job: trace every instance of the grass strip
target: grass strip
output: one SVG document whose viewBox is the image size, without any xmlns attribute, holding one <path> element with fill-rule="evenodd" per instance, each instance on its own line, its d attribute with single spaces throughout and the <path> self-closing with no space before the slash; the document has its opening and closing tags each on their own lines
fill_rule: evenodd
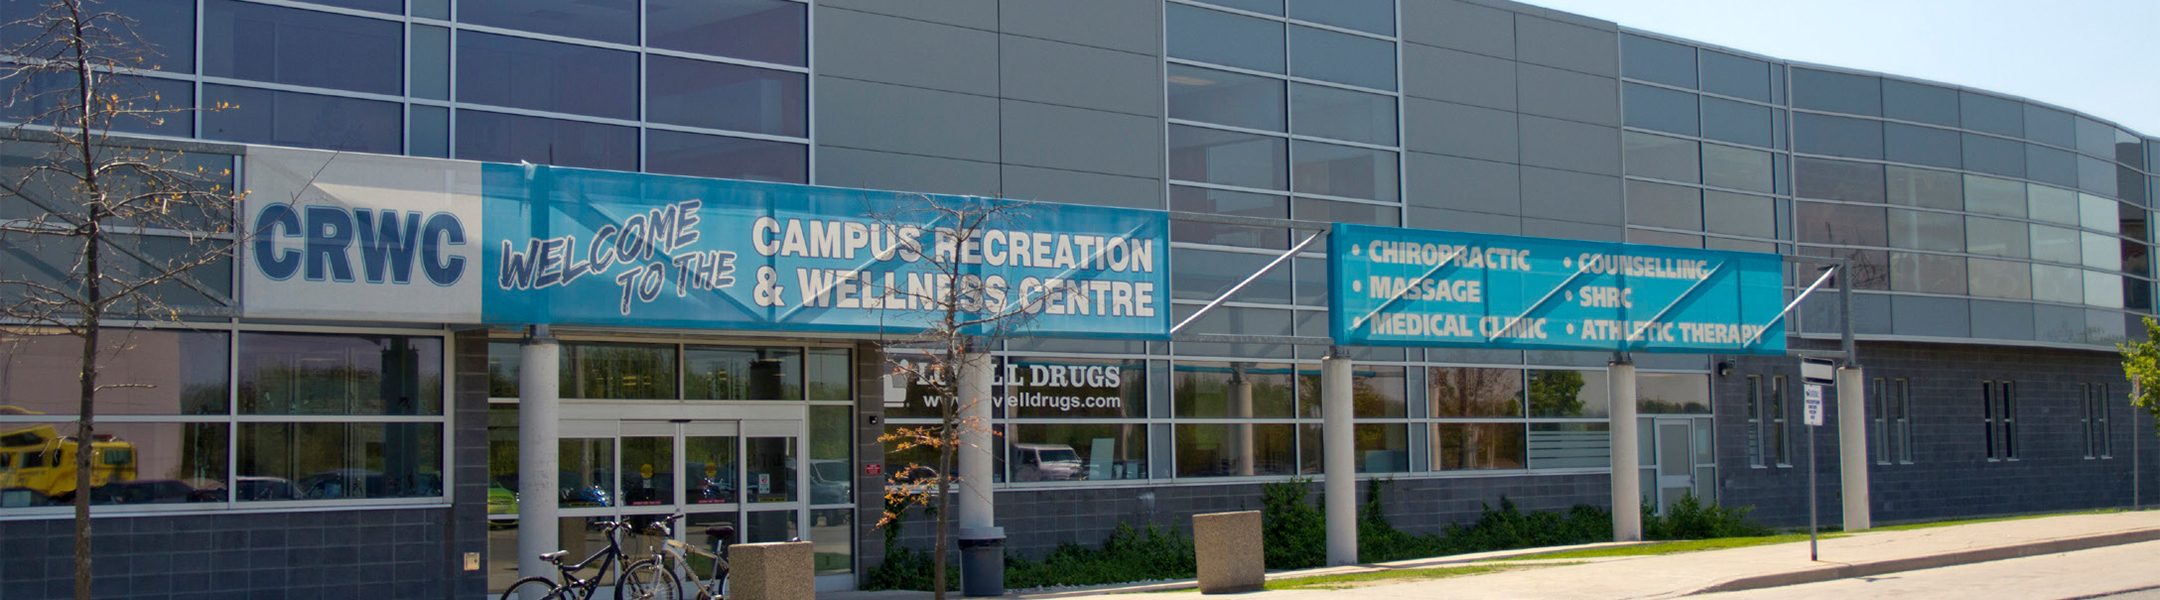
<svg viewBox="0 0 2160 600">
<path fill-rule="evenodd" d="M 1802 533 L 1767 536 L 1719 538 L 1702 540 L 1687 540 L 1573 550 L 1508 557 L 1494 560 L 1501 561 L 1596 558 L 1660 555 L 1735 548 L 1806 541 L 1809 535 Z M 1844 536 L 1840 533 L 1821 534 L 1824 539 Z"/>
<path fill-rule="evenodd" d="M 1905 531 L 1938 527 L 2021 520 L 2051 517 L 2119 513 L 2124 511 L 2118 508 L 2024 515 L 1915 523 L 1871 528 L 1871 531 Z"/>
<path fill-rule="evenodd" d="M 1496 572 L 1510 568 L 1498 566 L 1469 566 L 1465 567 L 1449 567 L 1392 569 L 1363 572 L 1277 579 L 1267 581 L 1264 588 L 1268 590 L 1317 589 L 1339 590 L 1347 589 L 1384 582 L 1391 583 L 1439 579 Z"/>
</svg>

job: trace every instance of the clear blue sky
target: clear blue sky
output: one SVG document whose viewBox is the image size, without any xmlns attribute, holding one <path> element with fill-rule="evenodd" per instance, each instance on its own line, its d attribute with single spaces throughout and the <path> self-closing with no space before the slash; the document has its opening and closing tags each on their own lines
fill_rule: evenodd
<svg viewBox="0 0 2160 600">
<path fill-rule="evenodd" d="M 2160 137 L 2160 0 L 1519 0 L 1527 3 L 1616 22 L 1623 26 L 1792 60 L 1876 71 L 2006 93 L 2061 106 L 2106 119 L 2150 137 Z"/>
</svg>

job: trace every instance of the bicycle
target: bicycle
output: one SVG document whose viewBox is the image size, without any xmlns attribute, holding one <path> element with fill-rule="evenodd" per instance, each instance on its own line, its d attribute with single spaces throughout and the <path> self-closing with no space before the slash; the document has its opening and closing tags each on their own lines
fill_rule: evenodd
<svg viewBox="0 0 2160 600">
<path fill-rule="evenodd" d="M 655 522 L 648 527 L 652 534 L 659 535 L 663 543 L 660 555 L 632 564 L 629 569 L 637 570 L 662 567 L 671 562 L 674 568 L 659 568 L 663 572 L 673 574 L 678 572 L 686 574 L 691 587 L 695 590 L 694 600 L 725 600 L 724 586 L 729 570 L 728 562 L 719 554 L 734 538 L 734 528 L 730 526 L 715 526 L 706 529 L 706 534 L 715 540 L 715 552 L 675 540 L 670 525 L 684 518 L 684 514 L 678 513 Z M 712 564 L 710 581 L 700 577 L 686 554 L 710 560 Z M 684 578 L 676 577 L 678 583 Z"/>
<path fill-rule="evenodd" d="M 641 558 L 634 561 L 623 551 L 618 531 L 631 529 L 630 525 L 615 521 L 602 521 L 597 524 L 602 527 L 608 542 L 608 546 L 576 564 L 564 564 L 563 559 L 569 552 L 561 550 L 540 554 L 540 558 L 554 565 L 559 573 L 560 580 L 539 576 L 525 577 L 514 583 L 500 596 L 500 600 L 590 600 L 613 568 L 619 564 L 623 565 L 615 580 L 614 593 L 615 600 L 678 600 L 681 588 L 673 574 L 658 568 L 654 558 Z M 576 573 L 593 566 L 597 560 L 597 570 L 592 578 L 579 578 Z"/>
</svg>

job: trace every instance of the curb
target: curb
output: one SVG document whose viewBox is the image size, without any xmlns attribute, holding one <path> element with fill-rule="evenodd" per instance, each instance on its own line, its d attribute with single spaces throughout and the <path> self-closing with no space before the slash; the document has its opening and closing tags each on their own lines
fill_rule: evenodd
<svg viewBox="0 0 2160 600">
<path fill-rule="evenodd" d="M 1847 564 L 1782 573 L 1735 578 L 1680 595 L 1685 596 L 1786 586 L 2001 560 L 2160 540 L 2160 528 L 2034 542 L 1908 558 Z"/>
</svg>

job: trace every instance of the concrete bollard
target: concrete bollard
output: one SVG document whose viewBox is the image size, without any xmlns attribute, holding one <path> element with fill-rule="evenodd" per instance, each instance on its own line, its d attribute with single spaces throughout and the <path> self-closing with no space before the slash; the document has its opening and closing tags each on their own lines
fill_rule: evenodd
<svg viewBox="0 0 2160 600">
<path fill-rule="evenodd" d="M 1202 514 L 1193 516 L 1193 526 L 1199 589 L 1204 594 L 1236 593 L 1263 590 L 1265 571 L 1261 511 L 1243 511 L 1237 512 Z"/>
<path fill-rule="evenodd" d="M 728 556 L 730 564 L 728 596 L 730 600 L 812 600 L 815 596 L 815 582 L 813 545 L 808 542 L 736 544 L 729 547 Z"/>
</svg>

